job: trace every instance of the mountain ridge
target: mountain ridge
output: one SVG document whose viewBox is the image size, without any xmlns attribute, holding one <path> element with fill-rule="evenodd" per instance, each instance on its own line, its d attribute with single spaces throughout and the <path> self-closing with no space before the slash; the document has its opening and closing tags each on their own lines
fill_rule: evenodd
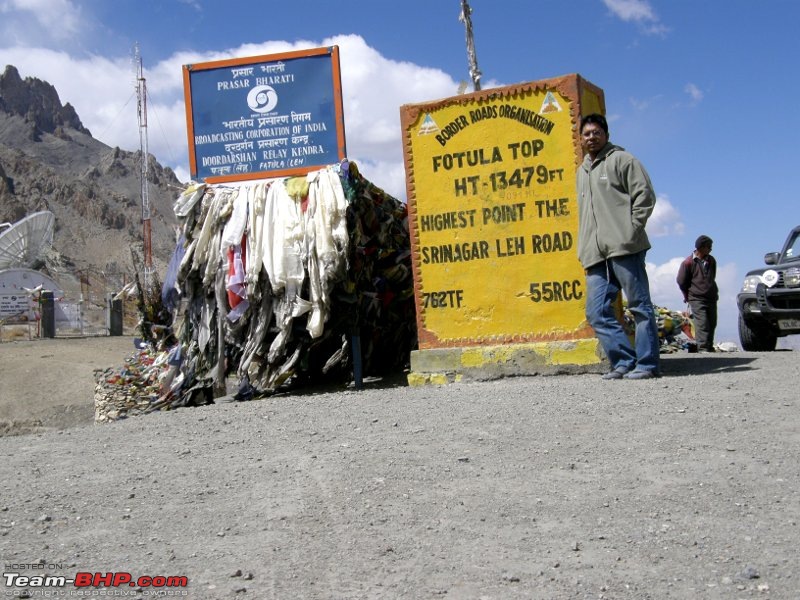
<svg viewBox="0 0 800 600">
<path fill-rule="evenodd" d="M 48 210 L 54 213 L 56 221 L 53 247 L 57 256 L 52 266 L 64 277 L 85 272 L 101 273 L 112 279 L 130 279 L 134 270 L 131 247 L 142 256 L 141 166 L 142 153 L 113 148 L 93 138 L 70 103 L 62 104 L 57 91 L 51 84 L 36 78 L 21 78 L 16 68 L 8 64 L 0 77 L 0 222 L 14 222 L 35 211 Z M 172 209 L 173 202 L 184 186 L 169 167 L 162 167 L 152 155 L 148 155 L 148 197 L 150 202 L 153 262 L 159 272 L 163 271 L 175 247 L 175 219 Z"/>
</svg>

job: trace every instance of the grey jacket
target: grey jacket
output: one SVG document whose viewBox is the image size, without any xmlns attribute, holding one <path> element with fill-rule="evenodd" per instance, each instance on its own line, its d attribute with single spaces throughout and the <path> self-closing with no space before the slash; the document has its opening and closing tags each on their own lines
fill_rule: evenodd
<svg viewBox="0 0 800 600">
<path fill-rule="evenodd" d="M 649 176 L 640 162 L 621 147 L 608 143 L 592 162 L 588 154 L 577 171 L 577 196 L 579 215 L 578 258 L 585 269 L 609 258 L 634 254 L 651 248 L 645 229 L 646 222 L 654 210 L 656 198 Z"/>
</svg>

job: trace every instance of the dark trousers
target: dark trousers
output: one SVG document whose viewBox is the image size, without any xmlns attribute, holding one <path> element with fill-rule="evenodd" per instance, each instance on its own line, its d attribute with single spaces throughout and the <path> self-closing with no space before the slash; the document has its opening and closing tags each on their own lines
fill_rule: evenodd
<svg viewBox="0 0 800 600">
<path fill-rule="evenodd" d="M 706 300 L 694 300 L 690 299 L 689 302 L 692 312 L 692 317 L 694 325 L 696 342 L 699 350 L 706 350 L 713 351 L 714 347 L 714 332 L 717 325 L 717 305 L 716 301 Z"/>
</svg>

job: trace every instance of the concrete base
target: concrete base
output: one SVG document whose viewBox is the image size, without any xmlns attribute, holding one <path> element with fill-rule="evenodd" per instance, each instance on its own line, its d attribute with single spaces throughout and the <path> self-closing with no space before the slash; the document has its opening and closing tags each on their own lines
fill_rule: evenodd
<svg viewBox="0 0 800 600">
<path fill-rule="evenodd" d="M 411 353 L 411 371 L 408 377 L 409 385 L 437 385 L 465 381 L 476 381 L 496 379 L 510 376 L 597 373 L 607 371 L 608 363 L 597 339 L 587 339 L 488 346 L 443 348 L 419 350 Z"/>
</svg>

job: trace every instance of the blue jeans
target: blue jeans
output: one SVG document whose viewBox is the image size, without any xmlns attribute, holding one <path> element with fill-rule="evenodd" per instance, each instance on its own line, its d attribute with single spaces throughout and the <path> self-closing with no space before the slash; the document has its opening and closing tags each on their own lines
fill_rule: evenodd
<svg viewBox="0 0 800 600">
<path fill-rule="evenodd" d="M 660 345 L 654 309 L 651 301 L 648 278 L 645 266 L 645 251 L 636 254 L 611 258 L 586 269 L 587 296 L 586 301 L 586 317 L 605 351 L 613 369 L 639 370 L 659 373 L 659 353 Z M 615 316 L 614 303 L 621 289 L 628 301 L 628 308 L 635 319 L 635 348 L 630 342 L 621 324 Z"/>
</svg>

